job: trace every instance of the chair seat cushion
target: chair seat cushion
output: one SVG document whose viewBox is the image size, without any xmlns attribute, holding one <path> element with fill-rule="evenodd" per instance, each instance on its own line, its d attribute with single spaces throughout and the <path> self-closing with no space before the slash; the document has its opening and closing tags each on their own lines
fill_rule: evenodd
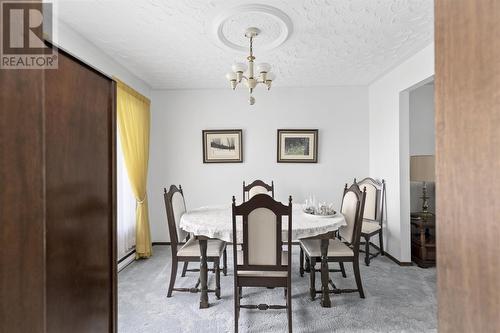
<svg viewBox="0 0 500 333">
<path fill-rule="evenodd" d="M 177 255 L 180 257 L 197 257 L 201 256 L 199 242 L 195 237 L 191 238 L 178 250 Z M 220 257 L 222 254 L 225 246 L 225 242 L 220 240 L 215 239 L 211 239 L 207 241 L 207 257 Z"/>
<path fill-rule="evenodd" d="M 353 250 L 348 246 L 337 239 L 330 239 L 329 242 L 328 253 L 328 257 L 343 257 L 354 256 Z M 300 244 L 303 249 L 309 257 L 321 257 L 321 239 L 303 239 L 305 240 L 300 240 Z"/>
<path fill-rule="evenodd" d="M 238 276 L 245 277 L 287 277 L 287 271 L 238 271 Z"/>
<path fill-rule="evenodd" d="M 380 223 L 367 220 L 363 220 L 362 229 L 362 233 L 365 234 L 370 234 L 374 232 L 376 232 L 381 229 Z"/>
<path fill-rule="evenodd" d="M 239 270 L 238 272 L 238 276 L 251 277 L 287 277 L 287 271 L 243 271 Z M 282 251 L 282 265 L 287 265 L 288 261 L 288 252 L 286 251 Z M 243 252 L 241 251 L 237 251 L 238 262 L 238 266 L 239 265 L 243 264 Z"/>
</svg>

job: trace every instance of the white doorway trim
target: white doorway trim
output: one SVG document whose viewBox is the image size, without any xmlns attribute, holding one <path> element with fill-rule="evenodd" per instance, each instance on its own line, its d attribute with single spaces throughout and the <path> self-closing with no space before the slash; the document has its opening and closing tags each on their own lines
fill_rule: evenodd
<svg viewBox="0 0 500 333">
<path fill-rule="evenodd" d="M 410 150 L 410 92 L 435 80 L 433 75 L 416 84 L 400 92 L 399 97 L 400 106 L 399 125 L 399 155 L 400 159 L 399 164 L 400 170 L 400 222 L 401 244 L 406 244 L 408 245 L 401 248 L 401 258 L 411 258 L 411 232 L 410 215 L 411 211 L 410 204 L 411 199 L 410 194 L 410 174 L 409 170 Z"/>
</svg>

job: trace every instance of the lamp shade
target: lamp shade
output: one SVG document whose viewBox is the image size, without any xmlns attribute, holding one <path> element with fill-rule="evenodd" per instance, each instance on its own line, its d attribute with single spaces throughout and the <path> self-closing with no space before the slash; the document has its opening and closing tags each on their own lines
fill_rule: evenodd
<svg viewBox="0 0 500 333">
<path fill-rule="evenodd" d="M 275 80 L 276 76 L 274 73 L 270 72 L 268 74 L 267 72 L 266 80 L 272 81 Z"/>
<path fill-rule="evenodd" d="M 435 181 L 435 155 L 417 155 L 410 157 L 410 181 L 431 182 Z"/>
<path fill-rule="evenodd" d="M 257 72 L 261 73 L 264 72 L 266 73 L 270 71 L 271 69 L 271 65 L 267 63 L 259 63 L 257 66 Z"/>
<path fill-rule="evenodd" d="M 230 72 L 226 74 L 226 79 L 230 81 L 238 79 L 237 78 L 237 77 L 236 73 L 232 72 Z"/>
<path fill-rule="evenodd" d="M 243 63 L 234 63 L 232 66 L 232 71 L 235 72 L 245 72 L 247 68 L 247 65 Z"/>
</svg>

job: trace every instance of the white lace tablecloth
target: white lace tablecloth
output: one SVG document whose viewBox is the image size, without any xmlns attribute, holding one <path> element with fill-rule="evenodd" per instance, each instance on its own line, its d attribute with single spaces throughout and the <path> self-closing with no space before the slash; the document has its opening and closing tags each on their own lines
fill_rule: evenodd
<svg viewBox="0 0 500 333">
<path fill-rule="evenodd" d="M 180 228 L 197 236 L 205 236 L 211 238 L 220 239 L 227 242 L 232 242 L 232 210 L 231 205 L 223 205 L 219 206 L 208 206 L 189 211 L 182 215 L 180 223 Z M 345 217 L 339 212 L 333 217 L 326 218 L 308 215 L 303 212 L 301 206 L 292 206 L 292 237 L 293 241 L 300 239 L 319 235 L 336 230 L 341 226 L 346 225 Z M 237 223 L 237 238 L 238 242 L 242 242 L 242 236 L 241 217 Z M 288 228 L 287 218 L 283 219 L 283 240 L 286 241 Z"/>
</svg>

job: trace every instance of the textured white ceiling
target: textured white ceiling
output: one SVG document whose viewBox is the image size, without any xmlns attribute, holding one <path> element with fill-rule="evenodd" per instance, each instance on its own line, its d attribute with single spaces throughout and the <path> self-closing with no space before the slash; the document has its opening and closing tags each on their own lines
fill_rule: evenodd
<svg viewBox="0 0 500 333">
<path fill-rule="evenodd" d="M 270 62 L 277 76 L 273 86 L 365 85 L 430 43 L 433 38 L 433 0 L 268 0 L 263 3 L 280 9 L 290 17 L 293 25 L 293 32 L 285 42 L 278 47 L 267 51 L 259 49 L 259 39 L 255 39 L 254 52 L 258 62 Z M 56 4 L 56 16 L 66 23 L 155 89 L 210 88 L 228 86 L 224 76 L 233 62 L 244 60 L 245 54 L 238 51 L 230 51 L 220 47 L 213 39 L 214 22 L 220 14 L 235 6 L 255 3 L 254 1 L 190 0 L 89 0 L 81 1 L 59 0 Z M 226 27 L 241 28 L 237 20 L 228 23 Z M 279 32 L 271 30 L 268 37 L 262 36 L 262 41 Z M 273 22 L 263 22 L 269 26 L 276 26 Z"/>
</svg>

